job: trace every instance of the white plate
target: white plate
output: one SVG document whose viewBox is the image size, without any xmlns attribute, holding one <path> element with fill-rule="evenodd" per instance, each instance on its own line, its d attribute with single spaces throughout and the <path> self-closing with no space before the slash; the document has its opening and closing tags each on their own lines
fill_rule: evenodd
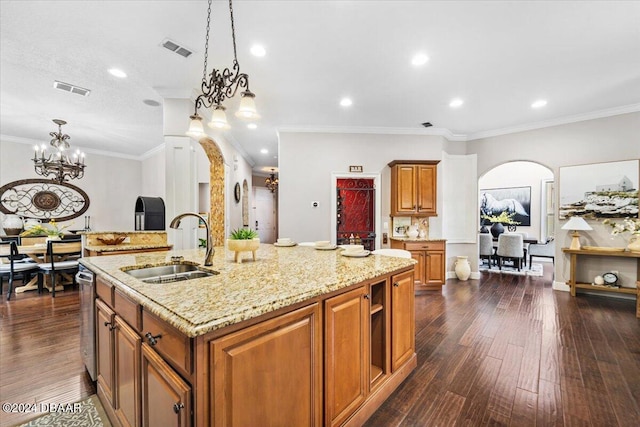
<svg viewBox="0 0 640 427">
<path fill-rule="evenodd" d="M 297 245 L 297 243 L 296 242 L 292 242 L 287 244 L 280 244 L 276 242 L 272 244 L 277 247 L 292 247 Z"/>
<path fill-rule="evenodd" d="M 333 250 L 337 249 L 337 246 L 335 245 L 330 245 L 326 246 L 315 246 L 315 249 L 320 250 Z"/>
<path fill-rule="evenodd" d="M 351 257 L 365 257 L 369 255 L 371 251 L 365 250 L 361 252 L 359 252 L 351 253 L 347 251 L 340 252 L 342 256 Z"/>
</svg>

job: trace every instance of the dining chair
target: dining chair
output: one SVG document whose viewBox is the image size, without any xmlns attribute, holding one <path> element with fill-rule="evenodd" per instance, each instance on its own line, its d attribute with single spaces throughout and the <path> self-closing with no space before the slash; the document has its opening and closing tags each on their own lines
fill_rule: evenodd
<svg viewBox="0 0 640 427">
<path fill-rule="evenodd" d="M 9 241 L 0 241 L 0 294 L 2 294 L 4 277 L 8 277 L 9 281 L 9 287 L 7 295 L 7 300 L 10 300 L 13 289 L 14 278 L 15 280 L 19 273 L 23 280 L 30 279 L 30 273 L 36 273 L 39 269 L 37 264 L 29 262 L 23 262 L 23 255 L 19 254 L 16 242 L 14 239 Z"/>
<path fill-rule="evenodd" d="M 513 260 L 515 267 L 516 265 L 519 272 L 521 269 L 524 256 L 523 237 L 521 234 L 513 233 L 504 233 L 499 235 L 497 252 L 496 252 L 499 270 L 501 270 L 503 258 Z"/>
<path fill-rule="evenodd" d="M 479 233 L 479 258 L 482 260 L 487 259 L 490 269 L 495 259 L 495 250 L 493 244 L 493 236 L 489 233 Z"/>
<path fill-rule="evenodd" d="M 546 243 L 542 244 L 531 244 L 529 248 L 529 268 L 531 268 L 532 260 L 533 257 L 540 257 L 551 258 L 553 265 L 555 260 L 555 242 L 553 239 L 549 239 Z"/>
<path fill-rule="evenodd" d="M 81 255 L 82 251 L 81 242 L 77 241 L 68 242 L 63 240 L 52 240 L 47 242 L 47 262 L 36 264 L 39 268 L 38 287 L 39 292 L 42 292 L 44 275 L 50 276 L 52 298 L 55 297 L 56 282 L 59 274 L 64 273 L 72 273 L 73 281 L 75 285 L 75 272 L 77 272 L 79 263 L 78 259 Z"/>
<path fill-rule="evenodd" d="M 411 252 L 408 251 L 403 249 L 402 249 L 380 248 L 382 249 L 377 249 L 371 252 L 371 254 L 381 255 L 386 256 L 390 256 L 406 258 L 411 258 Z"/>
</svg>

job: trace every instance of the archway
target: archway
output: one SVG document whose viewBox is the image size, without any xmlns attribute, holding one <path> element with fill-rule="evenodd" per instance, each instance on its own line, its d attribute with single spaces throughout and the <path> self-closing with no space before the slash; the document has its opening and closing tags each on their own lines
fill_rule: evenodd
<svg viewBox="0 0 640 427">
<path fill-rule="evenodd" d="M 215 141 L 209 137 L 204 137 L 198 141 L 203 148 L 209 160 L 210 164 L 210 224 L 212 240 L 214 246 L 220 246 L 224 244 L 225 236 L 225 184 L 224 159 L 221 151 Z"/>
</svg>

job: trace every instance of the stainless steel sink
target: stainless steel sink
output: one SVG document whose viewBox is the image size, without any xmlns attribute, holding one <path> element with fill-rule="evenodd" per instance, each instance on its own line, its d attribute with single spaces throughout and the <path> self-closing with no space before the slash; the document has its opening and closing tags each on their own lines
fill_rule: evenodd
<svg viewBox="0 0 640 427">
<path fill-rule="evenodd" d="M 173 264 L 161 266 L 132 269 L 124 271 L 124 272 L 146 283 L 168 283 L 206 277 L 219 274 L 219 272 L 211 270 L 200 270 L 197 266 L 189 264 Z"/>
</svg>

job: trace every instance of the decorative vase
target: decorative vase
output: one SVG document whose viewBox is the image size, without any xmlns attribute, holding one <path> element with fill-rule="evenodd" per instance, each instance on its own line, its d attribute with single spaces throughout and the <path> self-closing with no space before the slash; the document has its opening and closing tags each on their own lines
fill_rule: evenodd
<svg viewBox="0 0 640 427">
<path fill-rule="evenodd" d="M 501 223 L 497 222 L 492 225 L 490 229 L 491 233 L 492 234 L 494 238 L 498 238 L 499 235 L 503 233 L 504 233 L 504 227 Z"/>
<path fill-rule="evenodd" d="M 633 236 L 632 236 L 627 247 L 628 250 L 635 253 L 640 253 L 640 235 L 635 235 Z"/>
<path fill-rule="evenodd" d="M 457 256 L 457 259 L 455 263 L 455 273 L 458 279 L 464 281 L 468 280 L 470 276 L 471 272 L 471 268 L 467 256 Z"/>
<path fill-rule="evenodd" d="M 250 240 L 243 240 L 227 239 L 227 248 L 230 250 L 235 252 L 234 261 L 237 263 L 241 263 L 242 259 L 240 255 L 243 252 L 252 252 L 253 261 L 257 260 L 256 259 L 256 252 L 260 245 L 260 238 L 255 238 Z"/>
<path fill-rule="evenodd" d="M 19 235 L 23 230 L 23 222 L 20 216 L 11 214 L 5 215 L 2 224 L 3 229 L 7 236 L 12 236 Z"/>
<path fill-rule="evenodd" d="M 412 224 L 414 225 L 410 225 L 406 233 L 409 238 L 414 239 L 418 237 L 419 233 L 417 224 Z"/>
</svg>

